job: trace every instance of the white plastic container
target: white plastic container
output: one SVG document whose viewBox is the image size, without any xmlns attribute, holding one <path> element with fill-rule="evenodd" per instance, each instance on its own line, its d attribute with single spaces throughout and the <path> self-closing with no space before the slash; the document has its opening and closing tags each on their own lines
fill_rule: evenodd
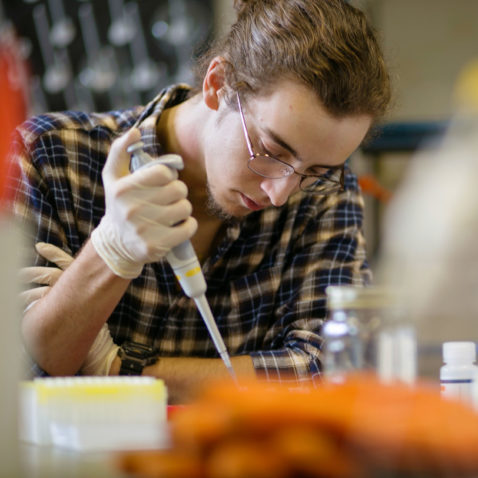
<svg viewBox="0 0 478 478">
<path fill-rule="evenodd" d="M 473 385 L 475 376 L 478 372 L 478 367 L 475 363 L 476 359 L 476 344 L 473 342 L 445 342 L 443 345 L 443 360 L 445 364 L 441 367 L 440 372 L 441 395 L 445 398 L 462 400 L 471 404 L 473 397 Z"/>
<path fill-rule="evenodd" d="M 167 391 L 163 381 L 152 377 L 138 377 L 58 377 L 38 378 L 31 382 L 22 382 L 21 387 L 22 420 L 20 422 L 20 438 L 24 441 L 41 445 L 48 445 L 80 451 L 99 451 L 161 448 L 169 445 L 169 435 L 167 427 Z"/>
</svg>

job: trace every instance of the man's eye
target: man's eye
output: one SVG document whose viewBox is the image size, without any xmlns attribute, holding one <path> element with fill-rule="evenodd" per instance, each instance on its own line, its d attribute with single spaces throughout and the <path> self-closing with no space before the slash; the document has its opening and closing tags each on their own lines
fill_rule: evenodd
<svg viewBox="0 0 478 478">
<path fill-rule="evenodd" d="M 311 169 L 307 171 L 307 175 L 308 174 L 316 176 L 320 176 L 323 175 L 329 171 L 329 168 L 323 167 L 316 167 L 312 168 L 309 168 Z"/>
<path fill-rule="evenodd" d="M 270 149 L 265 146 L 263 142 L 261 142 L 261 150 L 266 154 L 275 158 L 279 158 L 281 156 L 280 153 L 275 152 L 275 153 L 270 150 Z"/>
</svg>

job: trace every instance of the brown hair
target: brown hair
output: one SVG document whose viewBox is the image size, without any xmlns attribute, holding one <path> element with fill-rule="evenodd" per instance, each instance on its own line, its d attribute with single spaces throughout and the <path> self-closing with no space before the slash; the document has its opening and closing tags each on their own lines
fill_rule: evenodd
<svg viewBox="0 0 478 478">
<path fill-rule="evenodd" d="M 235 0 L 234 4 L 239 16 L 225 38 L 218 40 L 200 59 L 196 72 L 198 81 L 202 82 L 210 61 L 214 56 L 222 56 L 225 60 L 226 85 L 236 89 L 241 85 L 247 85 L 243 95 L 263 93 L 278 79 L 287 78 L 297 79 L 313 89 L 328 111 L 335 116 L 366 114 L 376 119 L 384 114 L 390 99 L 390 83 L 382 53 L 374 33 L 363 12 L 340 0 Z"/>
</svg>

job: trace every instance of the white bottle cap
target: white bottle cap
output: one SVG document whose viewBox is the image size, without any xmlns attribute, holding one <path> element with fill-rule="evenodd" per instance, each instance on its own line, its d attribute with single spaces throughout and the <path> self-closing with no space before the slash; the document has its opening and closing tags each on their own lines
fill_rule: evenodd
<svg viewBox="0 0 478 478">
<path fill-rule="evenodd" d="M 443 359 L 446 364 L 451 362 L 458 363 L 471 363 L 475 362 L 476 358 L 476 346 L 474 342 L 445 342 L 442 349 L 443 351 Z"/>
</svg>

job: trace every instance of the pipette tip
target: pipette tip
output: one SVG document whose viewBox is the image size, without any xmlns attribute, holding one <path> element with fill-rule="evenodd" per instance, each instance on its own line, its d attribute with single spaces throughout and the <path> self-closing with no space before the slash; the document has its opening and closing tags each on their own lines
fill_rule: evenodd
<svg viewBox="0 0 478 478">
<path fill-rule="evenodd" d="M 223 352 L 225 353 L 220 354 L 223 361 L 225 365 L 228 370 L 231 377 L 236 386 L 239 386 L 239 384 L 237 376 L 232 366 L 232 364 L 229 356 L 227 352 Z"/>
<path fill-rule="evenodd" d="M 233 381 L 236 386 L 239 386 L 239 384 L 237 376 L 233 368 L 232 367 L 228 367 L 228 370 L 231 377 Z"/>
</svg>

